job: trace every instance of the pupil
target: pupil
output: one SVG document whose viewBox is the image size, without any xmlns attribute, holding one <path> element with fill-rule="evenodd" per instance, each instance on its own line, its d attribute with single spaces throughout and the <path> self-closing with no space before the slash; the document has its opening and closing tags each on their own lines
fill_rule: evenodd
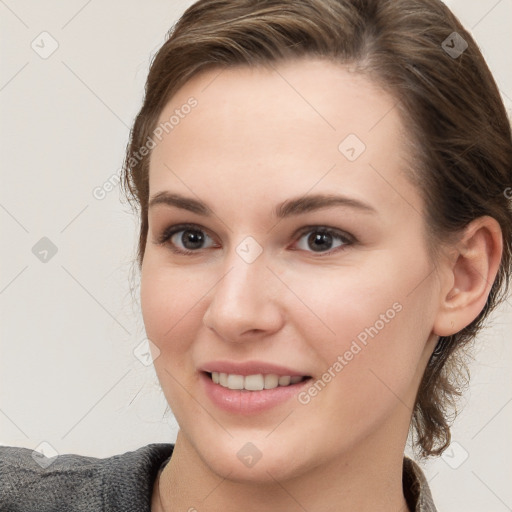
<svg viewBox="0 0 512 512">
<path fill-rule="evenodd" d="M 313 244 L 313 249 L 317 248 L 321 249 L 325 249 L 325 247 L 322 247 L 322 243 L 325 243 L 327 240 L 327 245 L 330 245 L 330 242 L 332 242 L 332 237 L 330 234 L 326 233 L 317 233 L 316 235 L 312 235 L 309 237 L 309 241 Z"/>
<path fill-rule="evenodd" d="M 185 247 L 189 249 L 198 248 L 202 245 L 203 239 L 201 232 L 188 230 L 183 233 L 182 241 Z M 189 242 L 194 246 L 192 247 L 187 247 L 187 243 L 189 243 Z"/>
</svg>

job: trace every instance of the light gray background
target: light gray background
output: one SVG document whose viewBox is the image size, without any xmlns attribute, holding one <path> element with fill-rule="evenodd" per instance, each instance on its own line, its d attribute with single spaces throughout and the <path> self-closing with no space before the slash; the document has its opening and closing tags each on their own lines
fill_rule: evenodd
<svg viewBox="0 0 512 512">
<path fill-rule="evenodd" d="M 0 0 L 1 67 L 0 96 L 2 186 L 0 192 L 1 254 L 0 277 L 0 444 L 48 450 L 47 442 L 57 452 L 104 457 L 132 450 L 152 442 L 174 442 L 178 427 L 171 414 L 164 415 L 166 403 L 151 365 L 146 366 L 133 352 L 146 337 L 137 302 L 131 301 L 130 270 L 136 247 L 138 220 L 132 216 L 129 206 L 120 202 L 119 186 L 99 201 L 91 192 L 114 178 L 120 168 L 131 124 L 141 104 L 144 83 L 150 59 L 163 42 L 167 31 L 191 1 L 52 1 Z M 511 471 L 512 375 L 512 307 L 508 304 L 494 315 L 494 326 L 479 338 L 472 367 L 472 385 L 463 402 L 464 408 L 453 429 L 453 445 L 443 458 L 424 465 L 439 511 L 502 512 L 512 509 Z M 512 108 L 512 0 L 454 0 L 447 2 L 477 40 L 495 76 L 509 112 Z M 44 264 L 31 250 L 45 236 L 57 247 L 57 253 Z M 59 44 L 57 50 L 45 60 L 39 53 L 51 50 L 52 38 Z"/>
</svg>

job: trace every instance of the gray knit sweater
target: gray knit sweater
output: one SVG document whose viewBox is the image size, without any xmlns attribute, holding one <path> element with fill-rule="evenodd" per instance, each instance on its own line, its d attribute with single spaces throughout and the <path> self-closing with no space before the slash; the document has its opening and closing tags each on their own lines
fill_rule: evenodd
<svg viewBox="0 0 512 512">
<path fill-rule="evenodd" d="M 150 444 L 137 450 L 106 458 L 97 458 L 71 454 L 58 455 L 46 468 L 32 457 L 33 451 L 26 448 L 0 446 L 0 512 L 150 512 L 153 487 L 158 471 L 171 456 L 174 444 Z"/>
<path fill-rule="evenodd" d="M 58 455 L 55 459 L 40 459 L 31 449 L 9 446 L 0 446 L 0 512 L 150 512 L 153 487 L 158 471 L 165 466 L 172 454 L 174 444 L 150 444 L 133 451 L 106 458 L 97 458 L 71 454 Z M 404 457 L 403 483 L 404 493 L 412 512 L 436 512 L 427 482 L 419 466 L 410 459 Z"/>
</svg>

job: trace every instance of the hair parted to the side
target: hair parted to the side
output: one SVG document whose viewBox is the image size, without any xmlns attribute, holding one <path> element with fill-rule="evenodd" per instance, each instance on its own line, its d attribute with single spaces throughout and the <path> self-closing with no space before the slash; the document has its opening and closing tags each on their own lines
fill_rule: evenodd
<svg viewBox="0 0 512 512">
<path fill-rule="evenodd" d="M 122 183 L 126 197 L 140 216 L 141 221 L 137 260 L 140 269 L 144 256 L 148 227 L 149 168 L 150 154 L 141 157 L 139 152 L 155 129 L 160 113 L 172 96 L 195 74 L 212 67 L 272 65 L 282 60 L 311 56 L 345 64 L 372 80 L 394 97 L 403 122 L 410 134 L 411 179 L 419 188 L 425 201 L 429 238 L 434 247 L 456 235 L 474 219 L 486 215 L 494 217 L 501 226 L 504 243 L 502 261 L 485 307 L 473 322 L 457 334 L 440 339 L 421 382 L 412 418 L 415 446 L 423 457 L 441 454 L 450 442 L 450 425 L 456 398 L 465 379 L 464 348 L 472 341 L 490 312 L 507 296 L 511 267 L 512 214 L 505 190 L 512 185 L 512 140 L 510 124 L 496 84 L 473 38 L 440 0 L 241 0 L 200 0 L 188 8 L 169 33 L 168 38 L 153 59 L 147 80 L 143 105 L 133 125 L 123 167 Z M 469 45 L 456 59 L 443 49 L 442 44 L 455 31 Z"/>
</svg>

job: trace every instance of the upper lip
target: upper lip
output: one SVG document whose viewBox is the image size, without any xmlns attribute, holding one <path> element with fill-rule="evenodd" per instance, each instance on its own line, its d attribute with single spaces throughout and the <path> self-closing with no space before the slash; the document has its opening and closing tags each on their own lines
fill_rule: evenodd
<svg viewBox="0 0 512 512">
<path fill-rule="evenodd" d="M 307 376 L 307 374 L 301 371 L 274 364 L 261 361 L 231 362 L 232 361 L 213 361 L 203 364 L 199 369 L 199 370 L 210 373 L 215 372 L 246 376 L 258 374 L 274 374 L 280 376 Z"/>
</svg>

